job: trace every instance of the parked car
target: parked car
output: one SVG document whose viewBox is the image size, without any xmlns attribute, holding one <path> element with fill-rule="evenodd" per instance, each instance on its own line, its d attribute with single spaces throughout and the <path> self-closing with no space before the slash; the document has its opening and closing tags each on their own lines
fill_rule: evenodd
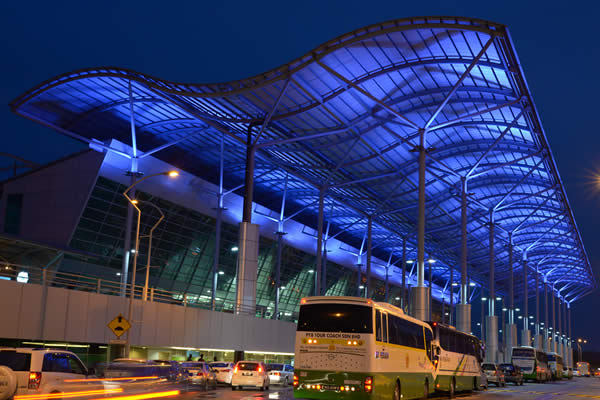
<svg viewBox="0 0 600 400">
<path fill-rule="evenodd" d="M 573 377 L 573 370 L 570 366 L 569 368 L 565 367 L 564 366 L 562 373 L 562 377 L 568 379 L 572 379 Z"/>
<path fill-rule="evenodd" d="M 87 383 L 67 382 L 71 380 L 85 379 L 94 376 L 95 370 L 86 368 L 81 360 L 73 353 L 69 351 L 50 349 L 16 348 L 0 348 L 0 374 L 6 377 L 6 385 L 0 385 L 0 398 L 11 398 L 16 395 L 36 395 L 81 390 L 82 386 L 89 390 L 103 388 L 101 384 L 95 385 L 85 385 Z"/>
<path fill-rule="evenodd" d="M 216 373 L 207 362 L 181 362 L 180 368 L 185 379 L 184 379 L 187 383 L 200 385 L 207 392 L 209 385 L 212 389 L 216 389 L 217 383 Z"/>
<path fill-rule="evenodd" d="M 488 382 L 487 377 L 484 371 L 481 368 L 480 373 L 480 377 L 478 390 L 487 390 L 489 385 Z"/>
<path fill-rule="evenodd" d="M 482 363 L 482 369 L 485 373 L 487 379 L 489 383 L 493 383 L 497 386 L 506 386 L 505 377 L 503 372 L 501 368 L 499 368 L 497 364 L 491 363 Z"/>
<path fill-rule="evenodd" d="M 231 380 L 233 375 L 234 364 L 229 362 L 213 362 L 209 364 L 216 374 L 216 378 L 218 383 L 231 384 Z"/>
<path fill-rule="evenodd" d="M 510 363 L 506 363 L 499 366 L 502 371 L 504 375 L 505 382 L 511 382 L 518 386 L 523 384 L 524 380 L 522 372 L 520 368 Z"/>
<path fill-rule="evenodd" d="M 267 372 L 266 366 L 263 362 L 253 361 L 239 361 L 235 366 L 231 384 L 232 390 L 240 389 L 244 386 L 250 386 L 257 387 L 261 390 L 269 389 L 269 378 Z"/>
<path fill-rule="evenodd" d="M 291 365 L 283 364 L 268 364 L 267 368 L 270 384 L 281 384 L 285 386 L 290 385 L 293 381 L 293 373 L 294 369 Z"/>
</svg>

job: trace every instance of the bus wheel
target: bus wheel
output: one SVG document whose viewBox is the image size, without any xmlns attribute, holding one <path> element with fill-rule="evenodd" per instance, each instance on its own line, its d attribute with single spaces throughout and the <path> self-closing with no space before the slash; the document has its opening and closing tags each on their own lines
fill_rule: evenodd
<svg viewBox="0 0 600 400">
<path fill-rule="evenodd" d="M 401 400 L 401 392 L 400 385 L 399 381 L 396 381 L 396 383 L 393 396 L 393 400 Z"/>
<path fill-rule="evenodd" d="M 455 392 L 456 388 L 455 379 L 453 378 L 452 377 L 449 389 L 449 396 L 450 398 L 454 398 L 455 396 Z"/>
<path fill-rule="evenodd" d="M 424 391 L 422 399 L 427 399 L 429 396 L 429 386 L 428 381 L 426 378 L 424 385 Z"/>
</svg>

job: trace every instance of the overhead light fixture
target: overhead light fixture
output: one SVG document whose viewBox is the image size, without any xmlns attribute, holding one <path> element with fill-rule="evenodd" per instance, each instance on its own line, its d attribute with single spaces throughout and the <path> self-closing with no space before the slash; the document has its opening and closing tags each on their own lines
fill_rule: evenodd
<svg viewBox="0 0 600 400">
<path fill-rule="evenodd" d="M 280 289 L 282 290 L 286 289 L 286 286 L 281 286 Z"/>
<path fill-rule="evenodd" d="M 315 272 L 314 271 L 313 269 L 309 269 L 311 270 L 307 270 L 309 271 L 307 272 L 311 274 Z"/>
<path fill-rule="evenodd" d="M 497 302 L 498 301 L 501 301 L 503 299 L 500 297 L 496 297 Z"/>
<path fill-rule="evenodd" d="M 407 259 L 406 264 L 413 264 L 414 262 L 414 260 L 408 260 Z"/>
<path fill-rule="evenodd" d="M 515 310 L 516 312 L 520 312 L 520 308 L 516 308 Z"/>
<path fill-rule="evenodd" d="M 361 285 L 360 284 L 359 289 L 364 289 L 364 287 L 365 286 Z"/>
<path fill-rule="evenodd" d="M 400 300 L 400 297 L 395 297 L 395 300 L 398 301 Z"/>
<path fill-rule="evenodd" d="M 487 301 L 487 297 L 483 297 L 482 296 L 481 301 Z"/>
<path fill-rule="evenodd" d="M 458 286 L 458 283 L 457 282 L 453 282 L 452 285 L 454 287 Z"/>
<path fill-rule="evenodd" d="M 169 177 L 174 178 L 179 176 L 179 172 L 175 170 L 171 170 L 173 171 L 169 171 L 167 174 Z"/>
<path fill-rule="evenodd" d="M 523 319 L 523 317 L 524 316 L 520 315 L 519 314 L 518 319 Z"/>
<path fill-rule="evenodd" d="M 436 260 L 432 259 L 428 259 L 428 262 L 431 263 L 431 264 L 436 262 Z"/>
<path fill-rule="evenodd" d="M 117 272 L 116 275 L 117 276 L 121 276 L 121 272 Z"/>
<path fill-rule="evenodd" d="M 224 275 L 225 274 L 224 271 L 219 271 L 218 274 L 220 275 Z"/>
<path fill-rule="evenodd" d="M 469 285 L 471 287 L 475 287 L 476 285 L 476 283 L 474 282 L 470 282 Z"/>
<path fill-rule="evenodd" d="M 480 324 L 478 321 L 477 326 L 481 326 L 481 322 Z"/>
<path fill-rule="evenodd" d="M 232 252 L 237 252 L 239 250 L 238 246 L 233 246 L 231 249 Z"/>
<path fill-rule="evenodd" d="M 502 311 L 506 311 L 509 309 L 506 308 L 502 308 Z"/>
</svg>

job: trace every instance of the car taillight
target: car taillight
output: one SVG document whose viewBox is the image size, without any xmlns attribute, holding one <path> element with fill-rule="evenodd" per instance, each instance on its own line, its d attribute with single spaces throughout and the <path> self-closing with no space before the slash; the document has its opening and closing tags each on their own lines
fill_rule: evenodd
<svg viewBox="0 0 600 400">
<path fill-rule="evenodd" d="M 41 381 L 42 373 L 40 372 L 30 372 L 29 377 L 28 388 L 31 389 L 38 389 L 40 385 Z"/>
<path fill-rule="evenodd" d="M 280 376 L 280 372 L 272 372 L 271 374 L 275 376 Z"/>
<path fill-rule="evenodd" d="M 293 376 L 293 385 L 294 387 L 298 386 L 299 383 L 298 378 L 298 377 L 295 373 Z"/>
<path fill-rule="evenodd" d="M 372 391 L 373 378 L 369 376 L 366 376 L 364 382 L 364 391 L 367 393 L 371 393 Z"/>
<path fill-rule="evenodd" d="M 257 370 L 259 373 L 262 372 L 262 367 L 259 366 Z"/>
<path fill-rule="evenodd" d="M 237 365 L 234 369 L 234 374 L 237 374 L 238 370 L 238 369 Z"/>
</svg>

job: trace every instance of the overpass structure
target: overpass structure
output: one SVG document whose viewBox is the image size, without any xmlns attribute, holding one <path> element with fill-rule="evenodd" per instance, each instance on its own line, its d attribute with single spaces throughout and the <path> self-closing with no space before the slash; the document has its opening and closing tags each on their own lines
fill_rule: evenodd
<svg viewBox="0 0 600 400">
<path fill-rule="evenodd" d="M 332 238 L 357 250 L 355 287 L 344 288 L 345 293 L 389 300 L 390 284 L 400 287 L 400 304 L 420 319 L 431 319 L 432 295 L 449 306 L 449 321 L 465 332 L 471 331 L 470 291 L 476 285 L 487 290 L 487 358 L 498 360 L 498 318 L 503 300 L 507 311 L 505 342 L 508 350 L 517 344 L 516 308 L 523 304 L 521 344 L 531 344 L 530 325 L 534 324 L 535 344 L 570 355 L 570 304 L 595 289 L 597 285 L 548 142 L 507 28 L 500 24 L 476 19 L 449 17 L 424 17 L 394 20 L 362 28 L 329 41 L 290 63 L 248 79 L 212 84 L 175 83 L 130 70 L 110 67 L 80 70 L 55 77 L 22 94 L 10 104 L 13 112 L 88 144 L 92 149 L 123 158 L 132 183 L 145 172 L 139 166 L 150 156 L 217 185 L 216 233 L 219 238 L 224 195 L 235 190 L 241 197 L 236 287 L 236 310 L 254 310 L 256 303 L 259 229 L 254 222 L 258 213 L 276 222 L 280 250 L 289 219 L 314 230 L 310 240 L 315 255 L 314 294 L 326 294 L 330 286 L 326 270 Z M 279 250 L 273 273 L 274 296 L 276 311 L 282 286 Z M 218 238 L 209 286 L 216 290 L 220 251 Z M 125 254 L 129 254 L 133 212 L 130 207 L 124 241 Z M 548 307 L 558 311 L 563 324 L 549 321 Z M 540 291 L 545 295 L 545 323 L 540 314 Z M 535 317 L 530 321 L 529 299 L 535 298 Z M 123 278 L 127 277 L 130 257 L 123 257 Z M 383 288 L 374 288 L 375 277 L 385 282 Z M 114 146 L 115 141 L 126 143 L 127 147 Z M 374 258 L 385 262 L 373 266 Z"/>
</svg>

